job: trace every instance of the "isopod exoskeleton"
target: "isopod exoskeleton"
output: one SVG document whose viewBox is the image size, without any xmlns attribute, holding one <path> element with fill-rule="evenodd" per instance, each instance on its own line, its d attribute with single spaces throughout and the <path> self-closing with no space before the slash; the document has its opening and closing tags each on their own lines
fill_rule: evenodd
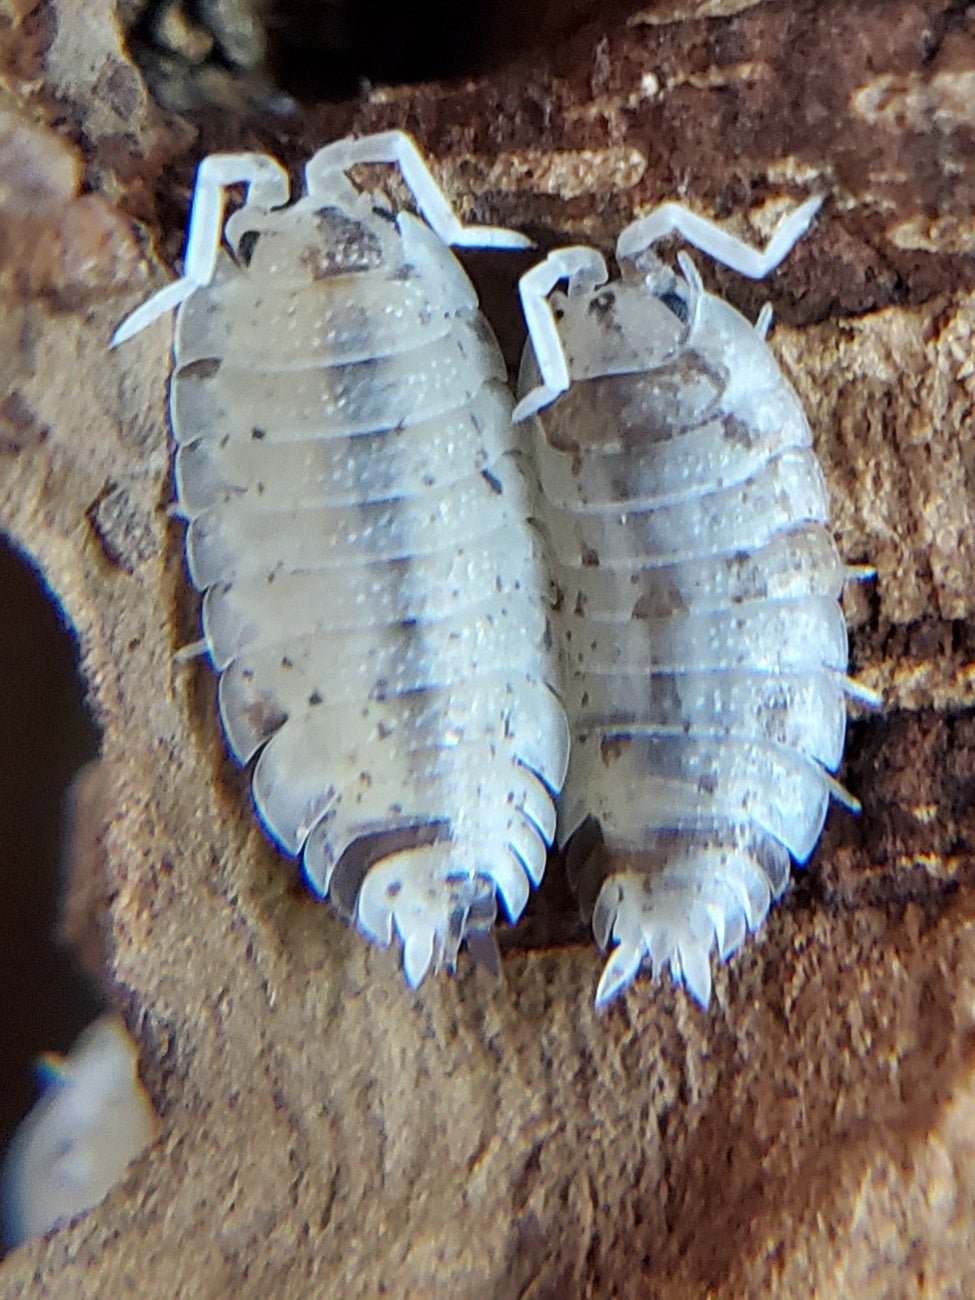
<svg viewBox="0 0 975 1300">
<path fill-rule="evenodd" d="M 679 206 L 668 203 L 624 230 L 616 249 L 622 277 L 610 281 L 604 259 L 592 248 L 559 249 L 521 279 L 521 293 L 529 329 L 516 420 L 535 415 L 535 449 L 568 675 L 565 698 L 572 752 L 559 807 L 559 842 L 565 844 L 588 818 L 598 823 L 604 845 L 584 866 L 578 886 L 601 948 L 615 944 L 597 990 L 597 1005 L 613 999 L 646 964 L 656 973 L 665 966 L 705 1006 L 711 995 L 711 950 L 726 958 L 760 925 L 789 879 L 790 857 L 804 863 L 819 839 L 831 794 L 847 798 L 831 777 L 843 756 L 847 694 L 866 694 L 846 677 L 847 631 L 838 600 L 848 574 L 829 532 L 827 491 L 800 402 L 764 342 L 769 311 L 753 327 L 727 303 L 705 291 L 689 257 L 679 254 L 682 275 L 672 272 L 651 252 L 654 242 L 674 231 L 729 266 L 758 279 L 779 263 L 807 227 L 820 203 L 814 198 L 789 215 L 762 254 Z"/>
<path fill-rule="evenodd" d="M 461 941 L 490 931 L 499 897 L 509 918 L 516 919 L 541 876 L 555 825 L 553 798 L 564 778 L 569 736 L 557 687 L 548 582 L 518 443 L 501 355 L 469 281 L 447 245 L 522 247 L 529 242 L 511 231 L 460 224 L 408 136 L 391 132 L 327 145 L 307 162 L 305 196 L 290 204 L 287 174 L 275 160 L 260 154 L 214 155 L 199 168 L 188 233 L 184 277 L 155 296 L 118 329 L 116 344 L 178 305 L 170 402 L 178 512 L 188 520 L 186 555 L 191 580 L 203 595 L 203 637 L 219 678 L 219 707 L 229 746 L 242 765 L 256 757 L 252 791 L 262 821 L 281 848 L 300 857 L 309 884 L 378 944 L 401 937 L 405 978 L 415 987 L 430 967 L 452 966 Z M 426 222 L 404 212 L 395 217 L 349 181 L 351 166 L 397 163 Z M 223 224 L 225 189 L 246 185 L 246 202 Z"/>
<path fill-rule="evenodd" d="M 0 1172 L 0 1224 L 7 1244 L 11 1246 L 42 1234 L 95 1206 L 125 1175 L 127 1168 L 158 1135 L 159 1125 L 153 1106 L 138 1077 L 137 1048 L 118 1016 L 106 1013 L 87 1028 L 66 1057 L 47 1053 L 38 1064 L 45 1091 L 19 1126 L 4 1155 Z"/>
</svg>

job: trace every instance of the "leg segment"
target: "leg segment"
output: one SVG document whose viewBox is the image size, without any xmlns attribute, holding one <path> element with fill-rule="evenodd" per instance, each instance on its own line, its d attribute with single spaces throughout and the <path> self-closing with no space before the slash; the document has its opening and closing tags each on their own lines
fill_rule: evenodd
<svg viewBox="0 0 975 1300">
<path fill-rule="evenodd" d="M 689 294 L 688 301 L 688 318 L 685 324 L 685 338 L 689 338 L 696 332 L 700 315 L 701 307 L 706 292 L 700 275 L 690 256 L 682 250 L 677 255 L 678 264 L 688 287 Z"/>
<path fill-rule="evenodd" d="M 773 320 L 773 309 L 771 303 L 766 302 L 762 307 L 756 320 L 754 327 L 756 333 L 760 339 L 765 340 L 767 336 Z"/>
<path fill-rule="evenodd" d="M 277 161 L 266 155 L 256 153 L 212 154 L 201 162 L 197 171 L 187 231 L 183 276 L 157 292 L 121 323 L 113 335 L 110 346 L 114 347 L 126 341 L 162 315 L 178 306 L 197 288 L 208 284 L 212 278 L 221 241 L 227 188 L 237 184 L 246 185 L 246 204 L 268 210 L 286 204 L 289 198 L 288 174 Z"/>
<path fill-rule="evenodd" d="M 519 289 L 523 311 L 543 383 L 523 397 L 513 412 L 514 421 L 523 420 L 551 402 L 569 387 L 570 378 L 568 364 L 562 344 L 557 322 L 547 297 L 560 280 L 567 279 L 570 295 L 590 290 L 606 282 L 608 273 L 604 259 L 597 251 L 586 247 L 577 246 L 556 250 L 520 278 Z"/>
<path fill-rule="evenodd" d="M 339 173 L 343 179 L 350 167 L 362 164 L 385 164 L 398 165 L 404 180 L 425 220 L 443 242 L 449 245 L 473 247 L 518 248 L 532 247 L 532 241 L 517 232 L 498 227 L 464 224 L 456 215 L 423 159 L 411 137 L 402 131 L 393 130 L 354 139 L 344 139 L 327 145 L 313 155 L 305 169 L 307 195 L 324 201 L 335 196 Z"/>
<path fill-rule="evenodd" d="M 634 259 L 656 242 L 674 232 L 715 260 L 752 279 L 763 279 L 781 262 L 808 228 L 822 203 L 824 196 L 818 195 L 807 200 L 781 220 L 764 250 L 757 249 L 725 231 L 711 221 L 696 214 L 681 204 L 666 202 L 624 229 L 617 243 L 617 260 Z"/>
</svg>

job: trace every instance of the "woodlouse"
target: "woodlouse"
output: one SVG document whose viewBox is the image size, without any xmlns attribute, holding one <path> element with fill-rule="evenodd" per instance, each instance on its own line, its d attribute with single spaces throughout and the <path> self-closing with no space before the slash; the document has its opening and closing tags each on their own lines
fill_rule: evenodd
<svg viewBox="0 0 975 1300">
<path fill-rule="evenodd" d="M 540 541 L 527 522 L 532 511 L 502 358 L 469 282 L 447 245 L 522 247 L 529 242 L 512 231 L 460 224 L 408 136 L 392 132 L 327 145 L 307 162 L 304 197 L 290 204 L 287 172 L 261 154 L 213 155 L 199 167 L 188 229 L 184 276 L 137 310 L 115 333 L 116 345 L 178 305 L 170 402 L 178 511 L 187 519 L 186 554 L 190 578 L 203 595 L 203 637 L 219 678 L 219 709 L 230 748 L 242 765 L 257 756 L 252 789 L 263 824 L 284 850 L 301 857 L 305 877 L 369 938 L 386 945 L 399 933 L 407 981 L 415 987 L 430 967 L 452 966 L 460 943 L 490 934 L 498 897 L 515 920 L 544 869 L 567 759 L 568 731 L 556 687 L 546 570 Z M 371 163 L 397 163 L 426 223 L 404 211 L 394 218 L 349 181 L 349 168 Z M 226 188 L 246 185 L 246 201 L 222 226 Z"/>
<path fill-rule="evenodd" d="M 157 1136 L 160 1128 L 152 1104 L 138 1077 L 137 1047 L 118 1016 L 107 1013 L 91 1024 L 77 1040 L 66 1057 L 51 1053 L 40 1058 L 37 1071 L 45 1090 L 17 1130 L 4 1155 L 0 1173 L 0 1219 L 6 1244 L 13 1246 L 29 1238 L 42 1235 L 95 1206 L 124 1175 L 128 1167 Z"/>
<path fill-rule="evenodd" d="M 603 847 L 581 852 L 577 886 L 601 948 L 614 945 L 597 991 L 597 1005 L 614 998 L 644 966 L 669 970 L 706 1007 L 711 993 L 710 951 L 726 959 L 760 924 L 789 879 L 790 857 L 805 862 L 820 836 L 830 795 L 855 803 L 831 778 L 843 755 L 847 695 L 869 696 L 846 676 L 847 631 L 838 600 L 847 577 L 868 572 L 845 568 L 829 533 L 827 492 L 801 405 L 764 342 L 770 310 L 753 326 L 727 303 L 706 292 L 688 255 L 678 254 L 682 275 L 668 270 L 651 247 L 672 231 L 741 273 L 760 279 L 781 261 L 812 220 L 821 200 L 812 199 L 785 218 L 763 254 L 674 203 L 626 227 L 616 245 L 621 277 L 611 280 L 601 254 L 585 246 L 559 249 L 521 278 L 521 294 L 529 329 L 516 420 L 536 415 L 534 447 L 568 669 L 565 699 L 572 739 L 569 768 L 559 806 L 559 842 L 565 844 L 588 818 L 600 824 Z"/>
</svg>

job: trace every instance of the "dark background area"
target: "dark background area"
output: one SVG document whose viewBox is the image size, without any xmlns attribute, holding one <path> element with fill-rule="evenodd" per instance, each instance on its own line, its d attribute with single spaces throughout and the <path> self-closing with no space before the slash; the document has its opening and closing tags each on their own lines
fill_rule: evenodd
<svg viewBox="0 0 975 1300">
<path fill-rule="evenodd" d="M 0 1019 L 0 1150 L 37 1095 L 32 1064 L 43 1050 L 64 1051 L 101 1009 L 104 1002 L 56 936 L 61 898 L 65 793 L 76 771 L 98 752 L 98 733 L 85 708 L 74 639 L 38 574 L 21 555 L 0 539 L 0 834 L 0 986 L 5 991 Z"/>
<path fill-rule="evenodd" d="M 278 5 L 275 20 L 269 27 L 271 67 L 278 84 L 298 98 L 342 99 L 354 96 L 362 80 L 374 83 L 399 83 L 458 77 L 482 70 L 497 50 L 501 0 L 473 0 L 469 3 L 450 3 L 440 0 L 420 8 L 383 0 L 293 0 Z"/>
<path fill-rule="evenodd" d="M 118 14 L 133 53 L 157 101 L 179 112 L 287 113 L 287 99 L 306 108 L 351 101 L 370 87 L 449 80 L 479 75 L 532 56 L 553 54 L 581 26 L 641 7 L 641 0 L 540 0 L 529 6 L 518 0 L 433 0 L 421 8 L 385 0 L 118 0 Z"/>
</svg>

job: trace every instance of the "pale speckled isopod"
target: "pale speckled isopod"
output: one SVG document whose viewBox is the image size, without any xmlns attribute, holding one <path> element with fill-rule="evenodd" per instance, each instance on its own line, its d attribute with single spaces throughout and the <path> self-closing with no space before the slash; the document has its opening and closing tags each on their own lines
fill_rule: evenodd
<svg viewBox="0 0 975 1300">
<path fill-rule="evenodd" d="M 137 1048 L 117 1015 L 100 1016 L 78 1039 L 65 1059 L 52 1053 L 40 1058 L 38 1074 L 44 1080 L 44 1092 L 16 1131 L 0 1163 L 0 1224 L 8 1246 L 42 1234 L 95 1206 L 124 1175 L 129 1165 L 158 1136 L 159 1122 L 137 1073 Z"/>
<path fill-rule="evenodd" d="M 771 313 L 765 308 L 754 328 L 728 304 L 706 292 L 687 254 L 678 254 L 682 275 L 668 270 L 651 247 L 673 231 L 738 272 L 760 279 L 776 266 L 805 231 L 821 201 L 815 197 L 786 217 L 762 254 L 677 204 L 664 205 L 625 229 L 616 245 L 621 277 L 611 281 L 601 254 L 584 246 L 557 250 L 522 278 L 521 293 L 529 331 L 515 420 L 531 417 L 568 674 L 565 696 L 572 753 L 559 808 L 558 840 L 564 845 L 588 818 L 598 822 L 605 848 L 582 865 L 577 886 L 601 948 L 614 945 L 597 991 L 597 1005 L 613 999 L 645 965 L 656 973 L 666 966 L 705 1007 L 711 995 L 711 952 L 727 959 L 762 922 L 789 879 L 790 857 L 804 863 L 820 836 L 831 794 L 854 804 L 831 777 L 843 756 L 847 695 L 870 695 L 847 677 L 847 631 L 838 600 L 847 577 L 869 572 L 845 568 L 828 530 L 828 499 L 804 411 L 764 341 Z"/>
<path fill-rule="evenodd" d="M 414 987 L 431 967 L 452 966 L 460 943 L 490 933 L 499 896 L 510 919 L 516 919 L 543 872 L 567 761 L 568 731 L 556 687 L 548 580 L 540 541 L 527 521 L 533 513 L 500 352 L 466 276 L 447 245 L 519 247 L 529 242 L 512 231 L 460 224 L 407 135 L 390 132 L 325 146 L 306 164 L 306 195 L 290 204 L 287 174 L 275 160 L 260 154 L 213 155 L 199 167 L 188 232 L 184 276 L 155 295 L 118 329 L 116 345 L 177 305 L 170 405 L 179 511 L 187 519 L 186 556 L 191 580 L 203 593 L 203 643 L 220 675 L 218 706 L 231 750 L 242 764 L 257 756 L 253 777 L 254 804 L 273 839 L 300 859 L 309 884 L 378 944 L 401 939 L 405 976 Z M 349 181 L 351 166 L 397 163 L 425 221 L 403 212 L 395 219 Z M 245 185 L 246 201 L 222 226 L 226 187 Z"/>
</svg>

